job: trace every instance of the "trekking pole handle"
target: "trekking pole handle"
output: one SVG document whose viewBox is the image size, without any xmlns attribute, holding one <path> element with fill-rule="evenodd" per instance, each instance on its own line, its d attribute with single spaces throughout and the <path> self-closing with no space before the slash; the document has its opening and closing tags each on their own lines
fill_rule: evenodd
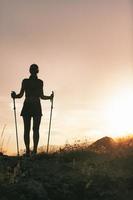
<svg viewBox="0 0 133 200">
<path fill-rule="evenodd" d="M 16 110 L 15 99 L 13 99 L 13 103 L 14 105 L 13 109 Z"/>
<path fill-rule="evenodd" d="M 53 110 L 53 103 L 54 96 L 54 92 L 53 90 L 51 96 L 52 94 L 53 98 L 51 100 L 51 107 Z"/>
<path fill-rule="evenodd" d="M 13 97 L 17 94 L 13 91 L 11 91 L 11 96 L 13 99 L 14 110 L 16 110 L 15 101 L 15 97 Z"/>
</svg>

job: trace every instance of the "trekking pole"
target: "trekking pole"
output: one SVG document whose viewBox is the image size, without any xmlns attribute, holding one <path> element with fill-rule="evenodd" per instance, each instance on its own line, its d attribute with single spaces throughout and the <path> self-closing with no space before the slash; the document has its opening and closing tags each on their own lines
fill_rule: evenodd
<svg viewBox="0 0 133 200">
<path fill-rule="evenodd" d="M 49 128 L 48 135 L 47 148 L 47 155 L 49 151 L 49 149 L 50 135 L 51 129 L 51 127 L 52 116 L 53 104 L 53 99 L 52 97 L 51 104 L 51 108 L 50 115 Z M 54 92 L 52 90 L 52 94 L 54 98 Z"/>
<path fill-rule="evenodd" d="M 16 135 L 17 151 L 17 155 L 19 156 L 19 148 L 18 135 L 17 121 L 16 109 L 15 100 L 15 98 L 13 98 L 14 112 L 15 123 Z"/>
</svg>

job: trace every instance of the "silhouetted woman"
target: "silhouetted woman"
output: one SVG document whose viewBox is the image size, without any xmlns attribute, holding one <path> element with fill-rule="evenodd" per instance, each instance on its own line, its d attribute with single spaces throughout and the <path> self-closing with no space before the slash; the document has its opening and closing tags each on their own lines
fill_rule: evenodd
<svg viewBox="0 0 133 200">
<path fill-rule="evenodd" d="M 33 153 L 36 154 L 39 140 L 39 130 L 41 119 L 42 114 L 42 110 L 41 106 L 40 99 L 49 100 L 47 99 L 51 100 L 53 97 L 53 95 L 47 96 L 44 95 L 43 90 L 43 81 L 39 79 L 38 79 L 37 75 L 39 71 L 39 69 L 37 65 L 36 64 L 32 64 L 29 70 L 31 75 L 30 76 L 28 79 L 24 79 L 22 82 L 22 86 L 19 94 L 17 94 L 13 91 L 11 94 L 11 97 L 14 98 L 21 98 L 25 91 L 25 99 L 21 113 L 22 118 L 23 116 L 24 128 L 24 140 L 26 148 L 26 155 L 29 155 L 30 153 L 30 134 L 31 122 L 31 118 L 33 118 L 33 145 L 34 143 L 33 149 Z"/>
</svg>

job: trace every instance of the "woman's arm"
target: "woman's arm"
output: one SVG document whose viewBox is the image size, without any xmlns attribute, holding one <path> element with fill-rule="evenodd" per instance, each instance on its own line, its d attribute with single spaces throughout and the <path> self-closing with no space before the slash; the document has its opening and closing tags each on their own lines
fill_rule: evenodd
<svg viewBox="0 0 133 200">
<path fill-rule="evenodd" d="M 45 96 L 41 96 L 41 99 L 46 100 L 47 100 L 51 99 L 51 95 L 49 96 L 43 95 Z"/>
<path fill-rule="evenodd" d="M 49 96 L 47 96 L 42 93 L 41 93 L 40 97 L 42 98 L 40 99 L 46 100 L 50 100 L 51 99 L 51 95 Z"/>
<path fill-rule="evenodd" d="M 23 80 L 21 88 L 20 93 L 16 94 L 17 93 L 13 91 L 11 94 L 11 97 L 14 98 L 21 98 L 23 96 L 24 92 L 24 82 Z"/>
<path fill-rule="evenodd" d="M 44 95 L 43 88 L 43 82 L 42 82 L 40 94 L 40 98 L 44 100 L 51 100 L 53 97 L 52 93 L 50 96 L 48 96 Z"/>
<path fill-rule="evenodd" d="M 15 98 L 21 98 L 23 96 L 24 92 L 24 91 L 21 87 L 20 93 L 18 95 L 17 93 Z"/>
</svg>

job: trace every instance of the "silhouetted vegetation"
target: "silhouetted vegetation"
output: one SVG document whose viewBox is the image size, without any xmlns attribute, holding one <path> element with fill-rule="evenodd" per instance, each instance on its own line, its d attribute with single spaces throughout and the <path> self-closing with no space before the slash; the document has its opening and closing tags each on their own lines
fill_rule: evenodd
<svg viewBox="0 0 133 200">
<path fill-rule="evenodd" d="M 80 145 L 79 144 L 71 145 L 68 144 L 63 148 L 56 152 L 49 154 L 40 153 L 35 157 L 28 158 L 20 157 L 20 160 L 16 157 L 1 156 L 0 161 L 0 200 L 12 200 L 16 199 L 23 200 L 78 200 L 119 200 L 133 200 L 133 172 L 132 168 L 133 164 L 133 147 L 132 138 L 120 139 L 115 141 L 108 137 L 106 137 L 97 141 L 91 145 L 84 144 Z"/>
</svg>

